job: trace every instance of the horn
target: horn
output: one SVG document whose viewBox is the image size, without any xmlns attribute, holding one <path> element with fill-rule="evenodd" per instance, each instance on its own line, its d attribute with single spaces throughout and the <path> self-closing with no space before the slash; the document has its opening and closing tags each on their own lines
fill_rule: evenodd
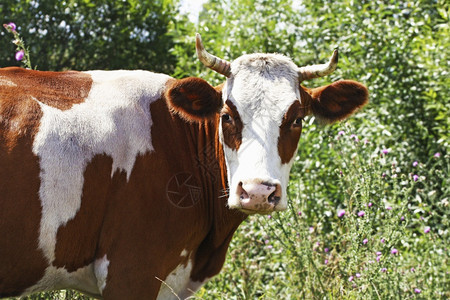
<svg viewBox="0 0 450 300">
<path fill-rule="evenodd" d="M 196 36 L 196 49 L 197 55 L 200 61 L 207 67 L 227 77 L 231 76 L 231 66 L 230 62 L 227 61 L 217 57 L 209 53 L 205 50 L 199 33 L 197 33 Z"/>
<path fill-rule="evenodd" d="M 336 69 L 338 61 L 338 49 L 336 48 L 333 53 L 328 63 L 326 64 L 312 65 L 310 66 L 300 67 L 298 72 L 299 74 L 299 80 L 300 82 L 306 80 L 325 76 L 330 74 Z"/>
</svg>

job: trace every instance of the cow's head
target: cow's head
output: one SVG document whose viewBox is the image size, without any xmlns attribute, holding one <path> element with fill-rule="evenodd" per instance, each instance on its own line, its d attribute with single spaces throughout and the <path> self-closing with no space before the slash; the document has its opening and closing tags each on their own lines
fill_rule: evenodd
<svg viewBox="0 0 450 300">
<path fill-rule="evenodd" d="M 239 209 L 247 213 L 266 213 L 287 208 L 286 190 L 290 171 L 297 150 L 302 128 L 302 121 L 305 116 L 312 114 L 323 122 L 330 123 L 344 119 L 368 101 L 368 92 L 365 86 L 355 81 L 338 81 L 326 86 L 310 89 L 300 86 L 301 81 L 328 75 L 334 71 L 337 65 L 338 54 L 336 49 L 327 64 L 303 67 L 299 68 L 287 57 L 277 54 L 257 54 L 243 55 L 231 63 L 212 55 L 205 51 L 198 33 L 196 43 L 198 57 L 203 64 L 227 77 L 225 84 L 219 88 L 214 88 L 199 78 L 189 78 L 178 81 L 166 94 L 172 108 L 188 119 L 196 119 L 209 118 L 214 115 L 220 114 L 219 136 L 225 153 L 229 190 L 228 207 Z"/>
</svg>

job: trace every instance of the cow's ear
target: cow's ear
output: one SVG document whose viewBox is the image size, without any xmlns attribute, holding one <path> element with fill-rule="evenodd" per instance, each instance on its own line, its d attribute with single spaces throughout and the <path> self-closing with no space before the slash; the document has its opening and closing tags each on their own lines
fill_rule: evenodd
<svg viewBox="0 0 450 300">
<path fill-rule="evenodd" d="M 184 119 L 188 121 L 199 121 L 207 119 L 212 119 L 221 109 L 223 105 L 221 95 L 221 88 L 215 88 L 213 87 L 203 79 L 192 77 L 181 79 L 182 80 L 173 80 L 169 85 L 165 93 L 166 98 L 169 106 L 172 111 L 180 115 Z"/>
<path fill-rule="evenodd" d="M 315 117 L 326 123 L 332 123 L 346 118 L 350 115 L 357 109 L 365 105 L 368 101 L 368 91 L 366 87 L 359 82 L 348 80 L 341 80 L 325 86 L 309 89 L 302 86 L 300 88 L 303 100 L 305 100 L 305 105 L 309 107 L 308 112 L 314 114 Z"/>
</svg>

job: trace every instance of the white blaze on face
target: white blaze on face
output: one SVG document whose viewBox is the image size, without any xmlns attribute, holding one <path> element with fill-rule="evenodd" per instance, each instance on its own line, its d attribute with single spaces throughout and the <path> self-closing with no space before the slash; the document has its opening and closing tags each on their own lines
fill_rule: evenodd
<svg viewBox="0 0 450 300">
<path fill-rule="evenodd" d="M 235 192 L 241 183 L 252 182 L 278 184 L 281 188 L 281 198 L 275 208 L 277 210 L 284 210 L 287 206 L 286 190 L 288 182 L 289 173 L 293 160 L 283 165 L 278 149 L 278 139 L 280 135 L 280 126 L 286 112 L 295 101 L 300 100 L 299 85 L 297 67 L 291 60 L 284 56 L 272 54 L 254 54 L 242 56 L 231 64 L 231 77 L 227 79 L 223 92 L 224 101 L 231 101 L 236 107 L 243 124 L 242 137 L 242 142 L 237 151 L 224 144 L 224 148 L 230 189 L 229 206 L 236 209 L 241 207 L 239 196 Z"/>
<path fill-rule="evenodd" d="M 40 174 L 41 184 L 39 194 L 42 207 L 42 214 L 39 241 L 39 245 L 50 264 L 55 258 L 56 236 L 59 227 L 65 224 L 76 215 L 81 205 L 82 190 L 84 182 L 84 172 L 87 165 L 96 154 L 105 154 L 113 158 L 113 173 L 117 170 L 124 170 L 129 178 L 137 155 L 153 150 L 150 133 L 152 122 L 150 112 L 150 103 L 160 98 L 169 77 L 165 75 L 141 71 L 93 71 L 87 73 L 91 75 L 93 82 L 88 98 L 82 103 L 76 104 L 69 109 L 63 111 L 45 104 L 34 99 L 39 103 L 43 113 L 39 129 L 33 144 L 33 153 L 39 157 L 41 170 Z"/>
</svg>

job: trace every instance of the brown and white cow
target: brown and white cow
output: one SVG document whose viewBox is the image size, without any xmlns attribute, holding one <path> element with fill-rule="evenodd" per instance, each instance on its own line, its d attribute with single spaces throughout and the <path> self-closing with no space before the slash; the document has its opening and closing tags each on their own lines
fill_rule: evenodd
<svg viewBox="0 0 450 300">
<path fill-rule="evenodd" d="M 302 80 L 328 75 L 336 68 L 337 51 L 328 64 L 299 68 L 287 57 L 276 54 L 257 54 L 245 55 L 230 63 L 206 53 L 197 35 L 197 50 L 202 63 L 227 76 L 224 86 L 213 87 L 200 78 L 174 79 L 166 75 L 139 71 L 42 72 L 12 67 L 0 69 L 0 297 L 7 297 L 54 289 L 72 288 L 93 296 L 108 299 L 156 299 L 185 298 L 220 271 L 233 233 L 248 214 L 259 213 L 264 214 L 287 208 L 286 189 L 289 173 L 302 129 L 302 119 L 311 113 L 328 123 L 343 119 L 367 102 L 368 92 L 364 86 L 354 81 L 340 81 L 318 88 L 308 89 L 300 85 Z"/>
</svg>

